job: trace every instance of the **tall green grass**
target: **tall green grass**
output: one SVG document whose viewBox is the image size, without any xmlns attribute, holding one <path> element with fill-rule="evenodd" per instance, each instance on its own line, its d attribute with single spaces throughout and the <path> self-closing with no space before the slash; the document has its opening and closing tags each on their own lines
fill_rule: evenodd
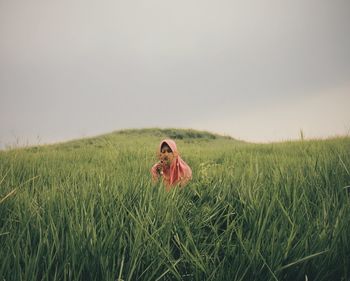
<svg viewBox="0 0 350 281">
<path fill-rule="evenodd" d="M 171 129 L 165 130 L 152 129 L 139 131 L 128 130 L 98 137 L 54 145 L 4 151 L 0 153 L 0 280 L 350 280 L 350 138 L 261 144 L 250 144 L 204 132 Z M 182 157 L 193 169 L 193 181 L 182 190 L 176 189 L 167 194 L 161 184 L 151 184 L 149 169 L 156 160 L 156 150 L 162 137 L 175 137 Z"/>
</svg>

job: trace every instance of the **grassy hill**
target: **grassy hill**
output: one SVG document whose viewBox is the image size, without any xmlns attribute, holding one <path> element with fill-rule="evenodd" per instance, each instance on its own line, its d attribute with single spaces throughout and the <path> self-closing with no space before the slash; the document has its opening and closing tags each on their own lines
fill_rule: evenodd
<svg viewBox="0 0 350 281">
<path fill-rule="evenodd" d="M 307 280 L 350 280 L 350 137 L 332 139 L 261 144 L 252 144 L 207 132 L 175 129 L 145 129 L 120 131 L 97 137 L 71 141 L 59 144 L 0 151 L 0 280 Z M 176 189 L 167 194 L 161 184 L 151 184 L 149 168 L 156 162 L 156 151 L 162 138 L 175 138 L 182 157 L 193 169 L 193 181 L 182 190 Z"/>
</svg>

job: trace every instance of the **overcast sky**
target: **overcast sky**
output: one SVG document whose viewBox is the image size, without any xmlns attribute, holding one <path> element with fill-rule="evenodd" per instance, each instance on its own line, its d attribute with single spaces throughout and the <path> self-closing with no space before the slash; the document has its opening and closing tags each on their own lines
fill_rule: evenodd
<svg viewBox="0 0 350 281">
<path fill-rule="evenodd" d="M 29 0 L 0 0 L 0 147 L 15 141 L 22 143 L 43 143 L 95 135 L 125 128 L 170 127 L 202 129 L 225 134 L 248 141 L 261 142 L 297 139 L 302 129 L 307 138 L 350 134 L 350 0 L 258 0 L 254 1 L 160 0 L 135 1 L 105 0 L 100 1 L 80 0 Z"/>
</svg>

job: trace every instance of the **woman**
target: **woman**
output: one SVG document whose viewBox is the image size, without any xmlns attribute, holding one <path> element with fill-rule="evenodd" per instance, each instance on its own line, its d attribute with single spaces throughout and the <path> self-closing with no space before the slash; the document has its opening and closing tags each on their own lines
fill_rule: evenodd
<svg viewBox="0 0 350 281">
<path fill-rule="evenodd" d="M 161 177 L 166 187 L 166 191 L 170 191 L 171 187 L 178 185 L 182 187 L 186 185 L 192 177 L 192 173 L 191 169 L 186 162 L 182 160 L 178 153 L 177 149 L 176 144 L 173 140 L 167 139 L 162 141 L 161 142 L 159 148 L 159 161 L 151 169 L 152 178 L 154 182 L 157 182 Z"/>
</svg>

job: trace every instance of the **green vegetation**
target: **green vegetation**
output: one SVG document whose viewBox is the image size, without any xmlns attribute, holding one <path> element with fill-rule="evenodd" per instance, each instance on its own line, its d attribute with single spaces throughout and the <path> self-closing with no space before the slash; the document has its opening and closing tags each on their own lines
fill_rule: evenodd
<svg viewBox="0 0 350 281">
<path fill-rule="evenodd" d="M 190 130 L 150 130 L 127 130 L 93 138 L 73 141 L 61 144 L 0 151 L 0 280 L 6 280 L 350 280 L 350 137 L 332 139 L 262 144 L 251 144 L 205 132 Z M 165 137 L 175 138 L 182 157 L 193 169 L 193 181 L 182 190 L 176 189 L 167 194 L 161 184 L 152 185 L 149 170 L 156 160 L 156 153 L 160 140 Z"/>
</svg>

